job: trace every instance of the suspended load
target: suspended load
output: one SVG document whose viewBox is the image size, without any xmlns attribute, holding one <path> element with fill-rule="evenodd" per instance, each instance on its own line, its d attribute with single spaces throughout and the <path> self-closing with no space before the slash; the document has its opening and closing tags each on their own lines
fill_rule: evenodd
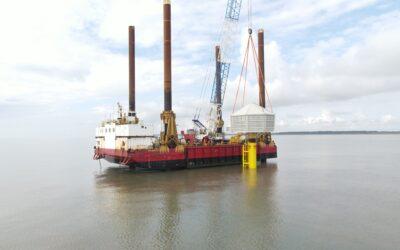
<svg viewBox="0 0 400 250">
<path fill-rule="evenodd" d="M 236 112 L 231 115 L 231 132 L 236 133 L 262 133 L 273 132 L 275 127 L 275 114 L 268 111 L 262 107 L 255 104 L 248 104 Z"/>
</svg>

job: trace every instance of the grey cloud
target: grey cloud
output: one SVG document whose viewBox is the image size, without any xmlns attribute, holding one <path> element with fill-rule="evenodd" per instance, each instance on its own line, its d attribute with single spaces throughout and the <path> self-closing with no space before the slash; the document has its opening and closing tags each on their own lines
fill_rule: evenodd
<svg viewBox="0 0 400 250">
<path fill-rule="evenodd" d="M 400 42 L 400 22 L 397 16 L 387 15 L 387 18 L 379 29 L 373 28 L 367 31 L 362 41 L 349 47 L 337 55 L 330 53 L 330 50 L 336 51 L 335 43 L 326 42 L 332 46 L 322 47 L 318 44 L 303 51 L 303 60 L 297 63 L 289 64 L 282 59 L 278 47 L 272 52 L 271 65 L 271 86 L 275 105 L 281 106 L 292 105 L 303 103 L 345 100 L 380 93 L 385 93 L 395 91 L 400 91 L 400 72 L 397 67 L 400 63 L 400 51 L 397 46 Z"/>
</svg>

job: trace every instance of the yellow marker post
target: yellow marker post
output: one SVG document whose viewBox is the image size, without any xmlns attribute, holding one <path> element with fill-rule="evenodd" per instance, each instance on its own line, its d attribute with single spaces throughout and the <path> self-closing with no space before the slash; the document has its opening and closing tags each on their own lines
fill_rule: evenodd
<svg viewBox="0 0 400 250">
<path fill-rule="evenodd" d="M 257 167 L 257 143 L 248 143 L 248 159 L 249 165 L 248 165 L 250 169 L 256 169 Z"/>
<path fill-rule="evenodd" d="M 251 169 L 256 169 L 257 167 L 257 143 L 245 143 L 242 148 L 242 162 L 243 168 L 247 168 L 247 167 Z"/>
</svg>

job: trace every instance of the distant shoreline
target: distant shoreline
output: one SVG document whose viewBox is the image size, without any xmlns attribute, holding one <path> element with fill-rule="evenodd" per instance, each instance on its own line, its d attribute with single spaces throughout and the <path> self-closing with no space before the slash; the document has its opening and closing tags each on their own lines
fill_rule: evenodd
<svg viewBox="0 0 400 250">
<path fill-rule="evenodd" d="M 272 134 L 275 135 L 357 135 L 376 134 L 400 134 L 400 131 L 307 131 L 298 131 L 296 132 L 277 132 Z"/>
</svg>

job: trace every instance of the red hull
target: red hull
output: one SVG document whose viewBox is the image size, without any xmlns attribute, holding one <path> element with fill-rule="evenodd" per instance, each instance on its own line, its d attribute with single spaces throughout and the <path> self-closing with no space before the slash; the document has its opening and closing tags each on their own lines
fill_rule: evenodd
<svg viewBox="0 0 400 250">
<path fill-rule="evenodd" d="M 174 149 L 162 154 L 159 150 L 143 150 L 131 151 L 107 149 L 95 149 L 95 158 L 99 159 L 104 158 L 111 162 L 133 167 L 153 169 L 167 169 L 190 168 L 203 167 L 219 165 L 227 165 L 240 163 L 242 158 L 242 145 L 238 144 L 233 145 L 196 146 L 186 146 L 183 152 L 176 152 Z M 267 146 L 265 147 L 258 147 L 257 151 L 258 157 L 262 161 L 268 158 L 277 158 L 277 146 Z"/>
</svg>

